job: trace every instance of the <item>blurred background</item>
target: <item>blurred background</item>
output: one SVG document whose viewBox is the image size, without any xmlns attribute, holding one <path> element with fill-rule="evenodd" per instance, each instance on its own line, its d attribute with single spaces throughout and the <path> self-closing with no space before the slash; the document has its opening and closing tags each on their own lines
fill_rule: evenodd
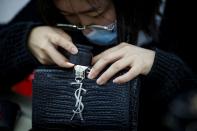
<svg viewBox="0 0 197 131">
<path fill-rule="evenodd" d="M 32 92 L 31 85 L 31 81 L 33 77 L 31 74 L 29 77 L 13 86 L 11 91 L 10 94 L 6 94 L 4 95 L 0 94 L 0 100 L 8 100 L 20 106 L 20 111 L 18 112 L 18 116 L 15 122 L 14 131 L 29 131 L 27 130 L 31 129 L 31 100 Z M 5 24 L 11 21 L 20 10 L 22 10 L 25 5 L 27 5 L 30 0 L 0 0 L 0 24 Z"/>
</svg>

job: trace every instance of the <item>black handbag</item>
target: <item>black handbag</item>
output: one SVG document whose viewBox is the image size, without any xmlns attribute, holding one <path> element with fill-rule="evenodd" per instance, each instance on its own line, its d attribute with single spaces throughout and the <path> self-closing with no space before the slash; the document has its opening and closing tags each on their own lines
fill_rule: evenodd
<svg viewBox="0 0 197 131">
<path fill-rule="evenodd" d="M 35 77 L 33 81 L 33 102 L 32 125 L 32 130 L 74 130 L 78 129 L 87 131 L 88 130 L 102 131 L 101 130 L 121 131 L 119 130 L 126 131 L 130 130 L 133 131 L 137 130 L 138 99 L 139 95 L 139 88 L 140 82 L 138 78 L 123 84 L 114 84 L 111 79 L 107 84 L 101 86 L 96 84 L 96 80 L 91 80 L 86 77 L 88 72 L 88 68 L 84 69 L 85 66 L 75 66 L 75 70 L 71 69 L 64 69 L 52 66 L 53 67 L 46 66 L 35 70 Z M 81 69 L 85 70 L 82 72 L 76 72 Z M 73 61 L 77 62 L 76 60 L 73 56 Z M 81 55 L 77 56 L 78 61 L 78 57 L 83 56 Z M 120 72 L 119 75 L 125 72 Z M 87 61 L 88 57 L 85 57 Z"/>
</svg>

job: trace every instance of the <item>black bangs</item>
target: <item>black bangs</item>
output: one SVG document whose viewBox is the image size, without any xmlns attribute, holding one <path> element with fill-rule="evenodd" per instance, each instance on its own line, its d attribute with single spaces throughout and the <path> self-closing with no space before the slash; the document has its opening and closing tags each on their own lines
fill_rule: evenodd
<svg viewBox="0 0 197 131">
<path fill-rule="evenodd" d="M 60 12 L 55 6 L 53 2 L 53 0 L 37 0 L 37 3 L 38 9 L 43 20 L 46 24 L 54 26 L 52 25 L 54 25 L 59 22 L 65 22 L 65 20 L 63 16 Z"/>
<path fill-rule="evenodd" d="M 134 8 L 134 4 L 131 4 L 132 2 L 128 0 L 124 0 L 124 2 L 123 2 L 119 0 L 114 0 L 114 2 L 116 13 L 117 18 L 118 34 L 118 41 L 120 42 L 124 42 L 135 43 L 136 41 L 136 35 L 137 35 L 136 31 L 137 29 L 135 25 Z"/>
</svg>

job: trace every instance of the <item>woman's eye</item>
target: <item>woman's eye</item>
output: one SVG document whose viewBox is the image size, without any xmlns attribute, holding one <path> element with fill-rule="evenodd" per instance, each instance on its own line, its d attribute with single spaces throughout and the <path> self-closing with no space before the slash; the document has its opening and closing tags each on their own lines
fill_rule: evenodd
<svg viewBox="0 0 197 131">
<path fill-rule="evenodd" d="M 98 12 L 90 12 L 86 14 L 86 15 L 94 17 L 98 15 Z"/>
<path fill-rule="evenodd" d="M 92 17 L 97 17 L 103 14 L 104 12 L 104 10 L 100 8 L 96 9 L 94 11 L 88 12 L 87 11 L 86 15 Z"/>
<path fill-rule="evenodd" d="M 75 15 L 71 14 L 70 14 L 63 12 L 61 12 L 59 13 L 65 16 L 71 17 Z"/>
<path fill-rule="evenodd" d="M 90 12 L 86 14 L 86 16 L 93 17 L 98 17 L 102 15 L 104 13 L 100 12 L 102 13 L 98 12 Z"/>
</svg>

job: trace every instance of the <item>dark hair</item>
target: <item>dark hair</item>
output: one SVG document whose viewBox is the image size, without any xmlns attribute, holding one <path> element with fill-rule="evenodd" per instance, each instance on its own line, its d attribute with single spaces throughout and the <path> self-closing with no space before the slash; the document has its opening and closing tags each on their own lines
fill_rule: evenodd
<svg viewBox="0 0 197 131">
<path fill-rule="evenodd" d="M 118 31 L 118 41 L 121 42 L 127 42 L 136 44 L 137 36 L 139 30 L 143 30 L 147 32 L 148 33 L 150 33 L 150 28 L 155 26 L 154 25 L 154 18 L 155 14 L 158 10 L 160 0 L 122 0 L 124 1 L 118 0 L 112 0 L 115 6 L 117 19 Z M 66 22 L 66 21 L 58 11 L 54 5 L 52 0 L 38 0 L 38 6 L 43 19 L 46 23 L 50 25 L 54 25 L 58 22 Z"/>
<path fill-rule="evenodd" d="M 154 22 L 154 18 L 155 14 L 158 10 L 160 0 L 126 0 L 122 1 L 118 0 L 113 0 L 115 5 L 117 17 L 118 25 L 118 27 L 120 27 L 118 31 L 118 36 L 122 36 L 118 39 L 121 41 L 126 41 L 132 43 L 136 43 L 138 31 L 141 30 L 143 30 L 147 32 L 148 33 L 150 33 L 150 26 L 155 24 Z"/>
</svg>

